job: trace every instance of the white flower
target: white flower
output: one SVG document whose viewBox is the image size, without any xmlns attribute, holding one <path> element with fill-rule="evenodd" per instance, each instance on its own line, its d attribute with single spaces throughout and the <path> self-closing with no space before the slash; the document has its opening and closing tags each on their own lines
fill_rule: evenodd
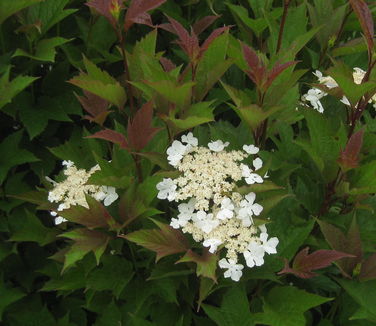
<svg viewBox="0 0 376 326">
<path fill-rule="evenodd" d="M 356 84 L 361 84 L 366 73 L 365 71 L 360 68 L 356 67 L 352 69 L 354 70 L 353 74 L 353 79 Z"/>
<path fill-rule="evenodd" d="M 184 135 L 181 137 L 181 141 L 184 143 L 191 145 L 192 147 L 196 147 L 198 144 L 198 139 L 194 137 L 192 132 L 190 132 L 186 135 Z"/>
<path fill-rule="evenodd" d="M 312 107 L 318 111 L 318 112 L 323 113 L 324 111 L 324 109 L 320 101 L 321 98 L 327 95 L 328 94 L 316 88 L 315 88 L 308 90 L 307 94 L 303 95 L 302 98 L 303 101 L 309 101 Z"/>
<path fill-rule="evenodd" d="M 351 106 L 351 104 L 346 96 L 343 96 L 340 101 L 341 102 L 346 105 Z"/>
<path fill-rule="evenodd" d="M 241 264 L 236 264 L 235 260 L 230 259 L 228 260 L 224 258 L 218 262 L 219 267 L 227 270 L 224 274 L 225 279 L 230 277 L 233 281 L 239 281 L 241 276 L 242 276 L 242 269 L 245 267 Z"/>
<path fill-rule="evenodd" d="M 168 156 L 167 158 L 170 164 L 170 165 L 175 166 L 178 164 L 183 157 L 186 152 L 187 148 L 188 147 L 184 145 L 179 141 L 175 140 L 167 150 L 166 152 Z"/>
<path fill-rule="evenodd" d="M 243 164 L 241 165 L 242 171 L 242 176 L 244 177 L 247 184 L 262 183 L 263 183 L 263 180 L 261 176 L 255 173 L 252 173 L 252 170 L 247 166 Z"/>
<path fill-rule="evenodd" d="M 264 264 L 264 259 L 263 259 L 265 252 L 263 246 L 259 244 L 254 241 L 252 241 L 248 246 L 246 252 L 245 250 L 243 254 L 246 261 L 247 266 L 251 268 L 255 266 L 260 266 Z"/>
<path fill-rule="evenodd" d="M 312 73 L 318 78 L 320 84 L 324 84 L 325 86 L 329 88 L 333 88 L 338 87 L 338 85 L 336 81 L 330 76 L 323 76 L 323 75 L 320 71 L 316 70 L 316 71 Z"/>
<path fill-rule="evenodd" d="M 67 204 L 66 203 L 63 203 L 59 204 L 59 205 L 57 209 L 59 211 L 61 211 L 65 209 L 69 208 Z"/>
<path fill-rule="evenodd" d="M 222 200 L 221 205 L 221 210 L 218 212 L 216 217 L 221 220 L 230 219 L 232 218 L 234 214 L 233 209 L 234 211 L 234 206 L 231 200 L 227 197 L 226 197 Z"/>
<path fill-rule="evenodd" d="M 68 168 L 72 167 L 73 165 L 74 167 L 74 162 L 73 162 L 69 160 L 63 160 L 62 163 L 62 165 L 67 167 Z"/>
<path fill-rule="evenodd" d="M 103 186 L 104 189 L 103 189 L 105 193 L 104 202 L 103 201 L 104 206 L 108 206 L 112 204 L 113 202 L 117 200 L 119 196 L 118 195 L 115 188 L 110 186 Z"/>
<path fill-rule="evenodd" d="M 62 223 L 67 221 L 66 219 L 60 216 L 57 216 L 54 221 L 56 226 L 57 225 L 58 225 Z"/>
<path fill-rule="evenodd" d="M 262 246 L 263 250 L 269 254 L 274 254 L 278 251 L 276 251 L 276 246 L 277 246 L 279 242 L 278 238 L 274 237 L 267 240 L 268 236 L 268 234 L 263 232 L 260 235 L 260 239 L 262 242 Z"/>
<path fill-rule="evenodd" d="M 255 171 L 259 170 L 263 165 L 263 161 L 259 158 L 255 158 L 257 159 L 253 160 L 253 165 L 255 169 Z"/>
<path fill-rule="evenodd" d="M 218 152 L 222 151 L 223 149 L 229 145 L 229 142 L 222 143 L 224 142 L 221 140 L 216 140 L 218 141 L 213 141 L 209 143 L 208 144 L 209 149 L 213 151 Z"/>
<path fill-rule="evenodd" d="M 168 199 L 168 201 L 171 201 L 175 199 L 176 193 L 176 191 L 175 193 L 177 187 L 176 185 L 171 178 L 164 178 L 161 182 L 156 185 L 156 187 L 159 192 L 157 196 L 160 199 Z"/>
<path fill-rule="evenodd" d="M 178 209 L 179 213 L 177 217 L 178 218 L 172 218 L 170 224 L 173 228 L 178 229 L 181 227 L 184 227 L 193 216 L 193 213 L 195 208 L 195 204 L 196 200 L 195 199 L 191 199 L 188 203 L 183 203 L 179 205 L 178 204 Z"/>
<path fill-rule="evenodd" d="M 219 221 L 213 218 L 213 214 L 208 214 L 204 211 L 198 211 L 192 218 L 192 219 L 197 227 L 207 234 L 209 233 L 219 225 Z"/>
<path fill-rule="evenodd" d="M 210 239 L 208 239 L 203 242 L 203 246 L 206 247 L 210 247 L 209 250 L 210 253 L 215 253 L 218 247 L 218 246 L 222 244 L 222 241 L 218 239 L 212 238 Z"/>
<path fill-rule="evenodd" d="M 243 145 L 243 150 L 249 154 L 257 154 L 259 152 L 259 148 L 251 144 L 252 145 Z"/>
</svg>

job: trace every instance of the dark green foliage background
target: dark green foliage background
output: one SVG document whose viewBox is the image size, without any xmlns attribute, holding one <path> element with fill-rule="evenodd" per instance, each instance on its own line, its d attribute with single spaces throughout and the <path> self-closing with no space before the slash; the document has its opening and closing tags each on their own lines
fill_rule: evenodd
<svg viewBox="0 0 376 326">
<path fill-rule="evenodd" d="M 197 325 L 242 326 L 261 325 L 284 326 L 376 326 L 376 129 L 375 110 L 369 105 L 350 133 L 345 107 L 337 94 L 323 98 L 324 115 L 299 104 L 300 97 L 318 80 L 310 73 L 318 69 L 343 76 L 354 67 L 369 68 L 364 28 L 347 0 L 291 0 L 279 49 L 278 44 L 284 1 L 262 0 L 201 0 L 168 1 L 150 12 L 154 25 L 168 23 L 167 15 L 179 21 L 188 31 L 195 22 L 208 15 L 221 15 L 199 38 L 203 42 L 216 27 L 231 26 L 207 51 L 197 73 L 195 97 L 187 91 L 169 88 L 178 86 L 177 77 L 172 83 L 157 89 L 159 82 L 169 75 L 160 68 L 153 70 L 161 55 L 185 69 L 190 59 L 175 42 L 176 36 L 161 28 L 154 31 L 150 26 L 134 24 L 126 34 L 125 43 L 121 43 L 109 21 L 80 0 L 0 0 L 0 283 L 0 324 L 8 326 L 44 326 L 119 325 L 144 326 Z M 150 217 L 167 224 L 177 209 L 157 199 L 155 186 L 167 168 L 164 153 L 171 140 L 185 130 L 192 130 L 202 144 L 210 140 L 230 141 L 233 149 L 256 141 L 262 149 L 260 155 L 268 167 L 272 189 L 258 195 L 271 222 L 268 226 L 269 235 L 279 237 L 278 255 L 267 256 L 265 265 L 247 270 L 239 283 L 223 279 L 221 270 L 208 272 L 219 280 L 215 285 L 209 277 L 196 275 L 196 263 L 175 263 L 183 254 L 168 255 L 155 263 L 155 253 L 117 235 L 156 228 Z M 97 261 L 93 252 L 84 252 L 78 261 L 67 262 L 73 243 L 64 232 L 83 230 L 74 222 L 55 226 L 46 203 L 47 175 L 58 180 L 62 160 L 72 160 L 81 168 L 89 168 L 99 162 L 102 169 L 92 183 L 114 185 L 118 190 L 128 223 L 121 229 L 104 228 L 97 231 L 110 238 L 104 253 Z M 83 138 L 101 130 L 101 126 L 85 118 L 88 114 L 77 99 L 89 83 L 77 83 L 77 75 L 87 73 L 90 63 L 112 75 L 114 93 L 98 90 L 110 103 L 110 112 L 102 126 L 126 134 L 129 116 L 134 118 L 125 79 L 121 46 L 126 50 L 136 109 L 151 98 L 155 99 L 153 125 L 163 128 L 140 152 L 146 155 L 136 158 L 125 149 L 100 139 Z M 307 245 L 311 251 L 333 249 L 358 256 L 353 268 L 347 270 L 338 262 L 318 271 L 316 277 L 303 279 L 291 274 L 278 275 L 286 258 L 291 264 L 296 254 Z M 251 46 L 270 69 L 280 63 L 299 61 L 276 78 L 261 101 L 255 85 L 244 73 L 248 70 L 238 39 Z M 348 143 L 348 135 L 363 129 L 364 135 L 357 167 L 341 171 L 341 180 L 336 179 L 340 152 Z M 331 224 L 347 240 L 331 242 L 323 223 Z M 355 86 L 350 78 L 343 78 L 342 90 L 347 96 Z M 375 92 L 376 72 L 372 70 L 368 92 Z M 108 210 L 118 223 L 123 217 L 115 207 Z M 376 18 L 376 5 L 368 0 L 369 13 Z M 360 100 L 366 91 L 355 88 L 355 97 Z M 189 69 L 182 84 L 194 79 Z M 212 72 L 213 84 L 201 81 Z M 125 105 L 120 104 L 124 90 L 128 99 Z M 180 103 L 186 94 L 191 103 Z M 121 11 L 119 21 L 124 20 L 125 11 Z M 170 116 L 167 107 L 178 112 Z M 100 214 L 92 206 L 89 213 Z M 187 110 L 186 114 L 179 112 L 180 106 Z M 167 98 L 176 91 L 174 100 Z M 199 94 L 207 86 L 207 94 Z"/>
</svg>

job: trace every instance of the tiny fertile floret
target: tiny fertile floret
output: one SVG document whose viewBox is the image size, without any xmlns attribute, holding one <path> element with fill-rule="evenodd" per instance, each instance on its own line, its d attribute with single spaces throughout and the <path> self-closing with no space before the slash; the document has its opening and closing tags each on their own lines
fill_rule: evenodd
<svg viewBox="0 0 376 326">
<path fill-rule="evenodd" d="M 237 191 L 238 186 L 263 183 L 266 175 L 262 176 L 259 172 L 263 165 L 261 158 L 257 157 L 252 160 L 250 166 L 244 163 L 248 157 L 255 155 L 259 152 L 259 148 L 253 145 L 244 145 L 242 150 L 226 150 L 230 143 L 217 140 L 208 143 L 207 147 L 198 145 L 198 140 L 191 132 L 181 137 L 181 141 L 175 140 L 167 150 L 167 156 L 169 163 L 179 171 L 180 175 L 176 179 L 166 178 L 157 184 L 158 198 L 179 203 L 177 216 L 171 219 L 170 225 L 176 229 L 180 229 L 185 233 L 191 234 L 194 240 L 203 244 L 212 254 L 225 247 L 226 252 L 225 257 L 219 261 L 219 267 L 225 269 L 224 277 L 228 277 L 237 282 L 241 278 L 244 265 L 240 262 L 242 258 L 248 267 L 261 266 L 264 262 L 264 255 L 276 253 L 278 239 L 274 237 L 268 239 L 267 229 L 264 224 L 257 226 L 252 218 L 261 214 L 263 207 L 256 202 L 256 195 L 253 191 L 243 195 Z"/>
</svg>

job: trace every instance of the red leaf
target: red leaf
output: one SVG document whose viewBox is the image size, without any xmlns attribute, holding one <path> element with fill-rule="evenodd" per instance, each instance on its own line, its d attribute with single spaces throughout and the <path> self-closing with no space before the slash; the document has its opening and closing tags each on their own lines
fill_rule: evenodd
<svg viewBox="0 0 376 326">
<path fill-rule="evenodd" d="M 200 55 L 203 55 L 204 53 L 208 48 L 212 42 L 224 32 L 228 30 L 229 30 L 230 26 L 225 26 L 214 30 L 204 42 L 201 47 L 200 51 Z"/>
<path fill-rule="evenodd" d="M 109 105 L 109 102 L 102 98 L 88 91 L 84 90 L 84 96 L 80 96 L 76 95 L 77 99 L 78 99 L 82 106 L 91 116 L 85 116 L 86 119 L 97 122 L 98 124 L 102 125 L 106 118 L 109 113 L 108 109 Z"/>
<path fill-rule="evenodd" d="M 340 230 L 336 227 L 332 225 L 322 221 L 318 220 L 318 223 L 323 234 L 327 242 L 328 242 L 332 249 L 342 252 L 347 252 L 354 255 L 354 258 L 346 258 L 337 263 L 342 272 L 346 277 L 350 277 L 353 271 L 357 264 L 361 262 L 362 256 L 362 252 L 360 235 L 358 226 L 355 217 L 346 235 Z"/>
<path fill-rule="evenodd" d="M 338 160 L 338 162 L 344 170 L 347 170 L 352 168 L 356 168 L 358 165 L 358 158 L 361 147 L 362 147 L 364 130 L 360 130 L 352 135 L 348 141 L 348 142 L 344 150 L 340 152 L 340 157 Z"/>
<path fill-rule="evenodd" d="M 199 35 L 205 30 L 216 20 L 221 16 L 207 16 L 205 17 L 204 17 L 195 23 L 194 24 L 192 27 L 193 30 L 196 35 Z"/>
<path fill-rule="evenodd" d="M 163 67 L 166 72 L 170 72 L 172 70 L 176 68 L 176 66 L 170 59 L 163 57 L 162 56 L 159 60 Z"/>
<path fill-rule="evenodd" d="M 274 67 L 267 73 L 267 78 L 265 83 L 263 86 L 264 90 L 266 91 L 270 86 L 275 79 L 276 78 L 286 69 L 292 65 L 293 65 L 299 62 L 297 61 L 292 61 L 282 64 L 280 64 L 276 63 Z"/>
<path fill-rule="evenodd" d="M 158 7 L 167 0 L 132 0 L 131 4 L 126 13 L 125 17 L 124 30 L 126 31 L 135 23 L 145 24 L 151 26 L 152 24 L 149 13 L 147 15 L 147 11 L 154 9 Z"/>
<path fill-rule="evenodd" d="M 375 253 L 369 257 L 368 258 L 368 259 L 363 262 L 361 266 L 361 270 L 359 276 L 359 277 L 361 281 L 365 281 L 373 279 L 376 279 L 376 253 Z"/>
<path fill-rule="evenodd" d="M 189 249 L 189 244 L 187 240 L 181 231 L 174 229 L 168 225 L 154 220 L 153 221 L 160 229 L 146 229 L 133 232 L 126 235 L 119 236 L 146 248 L 153 251 L 157 253 L 156 260 L 157 261 L 163 257 L 177 253 L 184 252 Z"/>
<path fill-rule="evenodd" d="M 92 0 L 88 2 L 87 1 L 86 5 L 95 9 L 99 14 L 103 16 L 115 27 L 116 27 L 117 21 L 115 17 L 117 17 L 116 12 L 120 11 L 120 9 L 124 8 L 124 6 L 122 0 Z"/>
<path fill-rule="evenodd" d="M 60 215 L 65 218 L 69 221 L 77 223 L 85 226 L 89 229 L 108 227 L 111 229 L 115 228 L 115 229 L 119 226 L 114 219 L 103 205 L 99 202 L 90 196 L 86 196 L 86 198 L 89 208 L 84 207 L 79 205 L 73 206 L 70 208 L 59 212 L 59 216 Z"/>
<path fill-rule="evenodd" d="M 371 57 L 374 45 L 374 39 L 373 41 L 374 31 L 374 24 L 373 20 L 372 15 L 368 7 L 366 2 L 363 0 L 350 0 L 350 3 L 354 11 L 358 18 L 365 37 L 367 42 L 368 52 L 369 55 L 371 59 Z"/>
<path fill-rule="evenodd" d="M 244 57 L 250 69 L 250 70 L 246 72 L 253 82 L 259 87 L 261 87 L 261 85 L 266 73 L 266 69 L 263 63 L 258 57 L 255 51 L 243 43 L 241 43 Z"/>
<path fill-rule="evenodd" d="M 205 248 L 202 256 L 201 256 L 189 249 L 186 254 L 179 260 L 175 263 L 189 262 L 193 262 L 197 264 L 197 268 L 196 272 L 197 276 L 203 276 L 212 279 L 216 283 L 217 281 L 215 273 L 217 265 L 217 255 L 211 253 Z"/>
<path fill-rule="evenodd" d="M 151 122 L 152 124 L 153 110 L 152 103 L 153 102 L 149 101 L 142 106 L 136 113 L 132 121 L 129 122 L 127 130 L 129 143 L 130 147 L 138 151 L 144 148 L 148 143 L 161 128 L 156 128 L 152 127 Z"/>
<path fill-rule="evenodd" d="M 114 143 L 119 145 L 121 148 L 125 149 L 129 148 L 127 140 L 124 135 L 118 132 L 109 129 L 105 129 L 98 132 L 92 135 L 87 137 L 88 138 L 97 138 L 106 140 Z"/>
<path fill-rule="evenodd" d="M 167 17 L 170 22 L 170 26 L 159 26 L 167 30 L 171 30 L 170 27 L 171 26 L 173 30 L 173 33 L 177 35 L 180 38 L 177 42 L 180 46 L 186 53 L 192 62 L 193 61 L 194 61 L 199 53 L 200 49 L 199 46 L 199 42 L 196 34 L 192 31 L 191 36 L 187 31 L 179 22 L 172 18 L 168 16 Z"/>
<path fill-rule="evenodd" d="M 316 276 L 317 274 L 311 271 L 319 269 L 329 266 L 332 262 L 345 257 L 356 257 L 353 255 L 333 250 L 319 250 L 312 253 L 308 254 L 309 249 L 310 248 L 306 247 L 299 252 L 294 259 L 292 268 L 289 267 L 287 260 L 285 262 L 285 268 L 277 274 L 291 273 L 301 278 L 310 278 Z"/>
</svg>

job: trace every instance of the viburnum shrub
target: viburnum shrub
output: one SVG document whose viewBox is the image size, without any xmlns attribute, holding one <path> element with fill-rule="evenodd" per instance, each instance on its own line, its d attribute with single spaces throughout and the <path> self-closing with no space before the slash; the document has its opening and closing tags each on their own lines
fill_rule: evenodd
<svg viewBox="0 0 376 326">
<path fill-rule="evenodd" d="M 3 131 L 0 143 L 0 202 L 0 325 L 13 326 L 149 325 L 246 326 L 376 326 L 376 61 L 374 31 L 375 2 L 364 0 L 194 1 L 148 0 L 0 0 L 0 122 Z"/>
</svg>

